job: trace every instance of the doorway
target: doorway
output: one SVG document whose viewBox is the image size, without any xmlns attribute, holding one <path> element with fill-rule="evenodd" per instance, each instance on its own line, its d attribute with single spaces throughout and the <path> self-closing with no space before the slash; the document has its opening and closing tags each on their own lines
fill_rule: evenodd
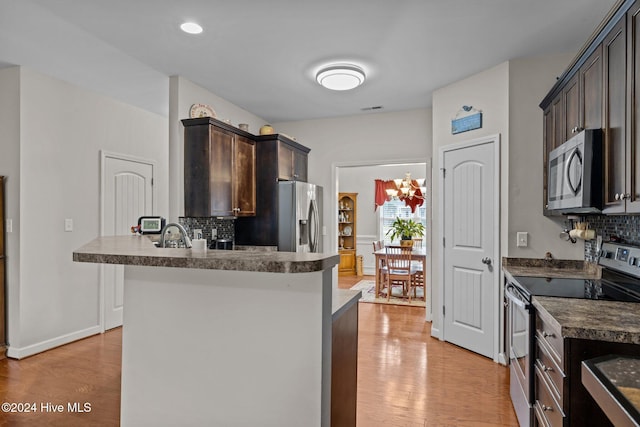
<svg viewBox="0 0 640 427">
<path fill-rule="evenodd" d="M 411 176 L 417 178 L 425 178 L 425 184 L 427 188 L 426 201 L 426 215 L 427 227 L 424 238 L 424 245 L 427 249 L 427 268 L 430 272 L 431 260 L 430 247 L 432 227 L 431 220 L 431 164 L 430 159 L 421 158 L 393 160 L 333 163 L 332 168 L 333 172 L 331 196 L 327 195 L 328 215 L 328 222 L 336 225 L 328 228 L 328 248 L 332 248 L 337 251 L 339 245 L 337 233 L 338 215 L 338 192 L 358 193 L 358 201 L 357 254 L 363 256 L 365 265 L 371 264 L 370 272 L 365 268 L 365 275 L 375 275 L 373 250 L 372 241 L 379 240 L 380 226 L 379 211 L 383 208 L 374 209 L 374 179 L 379 178 L 384 179 L 403 178 L 406 172 L 411 172 Z M 425 289 L 426 301 L 425 320 L 431 321 L 431 287 L 428 273 L 426 277 L 427 289 Z"/>
<path fill-rule="evenodd" d="M 440 164 L 442 168 L 440 191 L 440 225 L 443 235 L 442 277 L 440 287 L 442 299 L 442 335 L 444 340 L 493 359 L 498 355 L 499 296 L 499 203 L 500 199 L 499 152 L 499 134 L 459 144 L 442 147 L 440 154 Z"/>
<path fill-rule="evenodd" d="M 120 235 L 131 235 L 130 226 L 137 224 L 139 216 L 152 215 L 155 210 L 155 201 L 153 185 L 155 162 L 130 156 L 101 151 L 101 236 Z M 106 265 L 100 264 L 101 312 L 101 323 L 103 331 L 117 327 L 122 325 L 123 313 L 124 265 Z"/>
</svg>

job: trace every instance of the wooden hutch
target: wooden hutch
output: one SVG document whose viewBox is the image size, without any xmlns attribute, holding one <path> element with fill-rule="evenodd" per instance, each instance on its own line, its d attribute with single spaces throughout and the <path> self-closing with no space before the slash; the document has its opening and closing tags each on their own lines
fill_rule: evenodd
<svg viewBox="0 0 640 427">
<path fill-rule="evenodd" d="M 338 251 L 340 255 L 340 262 L 338 268 L 339 275 L 356 275 L 356 229 L 357 207 L 357 193 L 339 193 L 338 202 Z"/>
</svg>

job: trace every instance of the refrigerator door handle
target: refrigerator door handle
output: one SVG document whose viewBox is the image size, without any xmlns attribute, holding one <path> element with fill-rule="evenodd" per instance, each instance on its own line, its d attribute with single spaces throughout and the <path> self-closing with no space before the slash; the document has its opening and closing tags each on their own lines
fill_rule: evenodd
<svg viewBox="0 0 640 427">
<path fill-rule="evenodd" d="M 309 217 L 310 227 L 313 227 L 313 235 L 310 239 L 310 252 L 317 252 L 318 248 L 319 228 L 319 214 L 317 205 L 315 199 L 312 199 L 311 202 L 310 219 Z"/>
</svg>

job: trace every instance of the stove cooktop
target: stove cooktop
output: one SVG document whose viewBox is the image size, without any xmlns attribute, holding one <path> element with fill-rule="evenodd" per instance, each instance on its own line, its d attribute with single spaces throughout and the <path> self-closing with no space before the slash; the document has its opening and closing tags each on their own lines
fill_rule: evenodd
<svg viewBox="0 0 640 427">
<path fill-rule="evenodd" d="M 592 280 L 578 279 L 532 277 L 518 276 L 514 278 L 522 288 L 532 296 L 548 296 L 584 299 L 605 300 L 627 302 L 640 302 L 640 284 L 627 282 L 623 284 L 612 282 L 605 279 Z"/>
</svg>

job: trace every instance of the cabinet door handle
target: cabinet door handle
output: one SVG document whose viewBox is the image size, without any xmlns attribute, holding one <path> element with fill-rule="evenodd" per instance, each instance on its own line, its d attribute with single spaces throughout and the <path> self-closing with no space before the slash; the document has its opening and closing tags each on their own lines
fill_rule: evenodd
<svg viewBox="0 0 640 427">
<path fill-rule="evenodd" d="M 618 193 L 616 193 L 614 197 L 616 201 L 620 200 L 620 194 Z"/>
<path fill-rule="evenodd" d="M 544 331 L 543 331 L 542 335 L 544 338 L 548 338 L 549 337 L 554 338 L 555 336 L 555 334 Z"/>
<path fill-rule="evenodd" d="M 621 200 L 629 200 L 630 198 L 630 194 L 628 193 L 626 193 L 621 195 Z"/>
<path fill-rule="evenodd" d="M 553 411 L 553 408 L 551 406 L 547 406 L 543 404 L 542 406 L 542 410 L 545 411 Z"/>
<path fill-rule="evenodd" d="M 547 366 L 543 364 L 542 367 L 543 367 L 543 371 L 546 372 L 553 372 L 553 368 L 549 366 Z"/>
</svg>

